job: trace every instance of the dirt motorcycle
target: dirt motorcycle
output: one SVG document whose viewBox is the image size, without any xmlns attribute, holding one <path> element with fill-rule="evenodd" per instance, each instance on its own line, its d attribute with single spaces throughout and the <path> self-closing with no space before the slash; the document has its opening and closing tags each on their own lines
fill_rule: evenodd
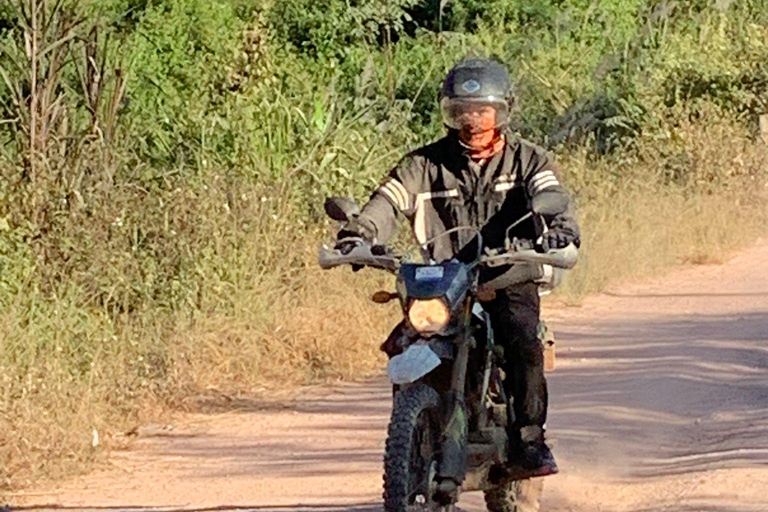
<svg viewBox="0 0 768 512">
<path fill-rule="evenodd" d="M 507 240 L 504 248 L 483 249 L 480 231 L 475 228 L 461 227 L 446 231 L 442 236 L 466 229 L 475 231 L 478 253 L 474 262 L 466 263 L 453 259 L 441 262 L 414 263 L 397 256 L 389 247 L 372 245 L 357 239 L 343 251 L 322 246 L 318 261 L 324 270 L 344 265 L 365 266 L 384 270 L 396 274 L 396 293 L 378 292 L 372 297 L 375 302 L 384 303 L 399 298 L 407 326 L 397 341 L 399 354 L 392 356 L 386 369 L 394 387 L 394 404 L 389 425 L 384 460 L 384 508 L 386 512 L 453 512 L 460 492 L 483 491 L 490 512 L 537 512 L 542 486 L 541 479 L 517 479 L 509 473 L 507 426 L 515 422 L 511 398 L 503 391 L 502 349 L 495 344 L 489 316 L 482 308 L 478 295 L 488 294 L 488 290 L 478 285 L 479 268 L 513 264 L 520 262 L 531 262 L 562 269 L 573 268 L 579 252 L 574 245 L 544 253 L 536 252 L 531 241 Z M 348 222 L 361 213 L 359 207 L 349 199 L 333 198 L 325 202 L 326 213 L 334 220 Z M 544 195 L 534 199 L 531 215 L 556 215 L 566 210 L 567 204 L 557 197 Z M 421 246 L 425 250 L 437 237 Z"/>
</svg>

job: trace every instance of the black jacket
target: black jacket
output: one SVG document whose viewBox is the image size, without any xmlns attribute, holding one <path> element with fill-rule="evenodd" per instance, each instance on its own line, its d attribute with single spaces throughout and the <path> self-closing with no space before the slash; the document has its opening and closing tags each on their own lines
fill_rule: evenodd
<svg viewBox="0 0 768 512">
<path fill-rule="evenodd" d="M 360 234 L 378 243 L 386 243 L 396 228 L 398 211 L 408 219 L 418 241 L 422 243 L 454 227 L 471 226 L 481 229 L 484 246 L 492 248 L 503 247 L 506 229 L 530 211 L 531 198 L 544 191 L 567 194 L 557 178 L 555 166 L 544 149 L 508 134 L 504 150 L 491 157 L 487 162 L 473 162 L 453 132 L 436 142 L 415 150 L 399 162 L 363 208 L 359 224 L 369 226 L 369 232 Z M 432 259 L 442 261 L 466 252 L 475 235 L 469 231 L 461 231 L 439 239 L 429 248 Z M 537 218 L 531 218 L 518 225 L 510 232 L 510 236 L 535 240 L 541 235 L 543 228 Z M 571 209 L 565 213 L 545 219 L 548 227 L 567 230 L 578 238 L 578 225 Z"/>
</svg>

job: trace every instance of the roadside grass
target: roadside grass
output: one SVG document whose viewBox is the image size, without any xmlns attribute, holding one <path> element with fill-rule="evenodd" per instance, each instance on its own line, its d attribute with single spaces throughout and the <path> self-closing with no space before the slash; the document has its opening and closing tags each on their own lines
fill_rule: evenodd
<svg viewBox="0 0 768 512">
<path fill-rule="evenodd" d="M 741 206 L 738 195 L 708 196 L 687 198 L 682 195 L 663 193 L 655 194 L 625 193 L 616 194 L 616 204 L 621 204 L 622 211 L 607 214 L 591 207 L 583 208 L 581 217 L 585 230 L 579 265 L 571 272 L 555 295 L 570 304 L 578 304 L 584 296 L 601 291 L 612 283 L 648 277 L 663 269 L 682 264 L 722 263 L 736 250 L 752 243 L 765 230 L 766 212 L 756 205 Z"/>
<path fill-rule="evenodd" d="M 383 361 L 378 347 L 397 318 L 397 307 L 394 303 L 384 306 L 374 304 L 368 298 L 373 291 L 393 288 L 393 278 L 368 269 L 354 275 L 348 268 L 325 272 L 317 267 L 309 253 L 306 264 L 296 270 L 295 281 L 289 294 L 282 289 L 283 283 L 254 291 L 253 296 L 236 298 L 244 302 L 235 316 L 215 315 L 202 321 L 184 325 L 170 344 L 179 389 L 189 386 L 192 392 L 211 390 L 227 393 L 246 392 L 257 388 L 276 390 L 313 383 L 354 378 L 370 374 L 378 370 Z M 258 323 L 252 321 L 260 316 L 264 319 Z"/>
</svg>

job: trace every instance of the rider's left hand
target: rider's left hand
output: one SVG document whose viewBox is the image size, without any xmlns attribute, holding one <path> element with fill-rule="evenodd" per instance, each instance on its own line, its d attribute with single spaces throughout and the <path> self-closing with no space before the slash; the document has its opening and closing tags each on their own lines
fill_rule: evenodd
<svg viewBox="0 0 768 512">
<path fill-rule="evenodd" d="M 577 241 L 578 236 L 569 229 L 555 227 L 544 233 L 537 243 L 536 246 L 536 251 L 544 253 L 554 249 L 561 249 Z"/>
</svg>

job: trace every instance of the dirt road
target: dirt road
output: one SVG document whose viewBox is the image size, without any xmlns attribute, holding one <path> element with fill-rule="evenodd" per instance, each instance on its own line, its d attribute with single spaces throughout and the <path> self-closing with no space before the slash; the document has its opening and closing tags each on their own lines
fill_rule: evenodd
<svg viewBox="0 0 768 512">
<path fill-rule="evenodd" d="M 552 400 L 549 428 L 562 474 L 547 479 L 542 510 L 553 512 L 768 512 L 768 244 L 764 242 L 720 266 L 689 267 L 648 282 L 588 299 L 583 307 L 549 312 L 559 341 L 559 369 L 549 377 Z M 146 433 L 132 450 L 113 454 L 111 468 L 68 483 L 53 494 L 36 494 L 17 504 L 20 509 L 114 510 L 129 511 L 160 510 L 250 510 L 264 512 L 380 512 L 381 458 L 389 407 L 387 382 L 380 378 L 362 384 L 338 386 L 311 401 L 287 408 L 267 410 L 246 403 L 240 412 L 189 416 L 172 430 Z M 480 496 L 467 494 L 461 505 L 467 511 L 483 511 Z"/>
</svg>

